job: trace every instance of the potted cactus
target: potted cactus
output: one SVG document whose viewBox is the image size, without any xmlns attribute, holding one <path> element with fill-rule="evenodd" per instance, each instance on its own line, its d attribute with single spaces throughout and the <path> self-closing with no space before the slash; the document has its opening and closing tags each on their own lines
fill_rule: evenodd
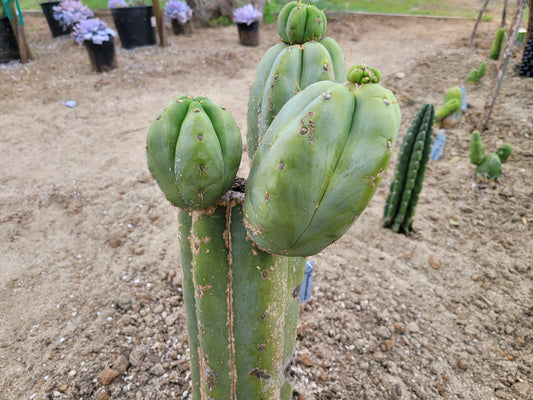
<svg viewBox="0 0 533 400">
<path fill-rule="evenodd" d="M 170 0 L 165 4 L 164 9 L 165 17 L 169 23 L 171 23 L 173 31 L 175 35 L 190 35 L 192 30 L 191 29 L 190 20 L 192 17 L 193 12 L 186 2 L 178 0 Z"/>
<path fill-rule="evenodd" d="M 253 4 L 247 4 L 242 7 L 236 8 L 233 13 L 233 22 L 237 25 L 240 44 L 248 46 L 257 46 L 259 43 L 259 24 L 262 14 Z"/>
<path fill-rule="evenodd" d="M 117 64 L 114 43 L 114 39 L 116 32 L 109 28 L 106 23 L 98 18 L 92 18 L 83 20 L 76 24 L 73 29 L 72 35 L 77 42 L 84 45 L 87 50 L 91 64 L 93 70 L 97 72 L 105 72 L 117 68 Z"/>
<path fill-rule="evenodd" d="M 153 11 L 153 7 L 142 4 L 135 0 L 133 0 L 129 3 L 125 0 L 109 0 L 108 7 L 111 11 L 122 47 L 126 49 L 156 44 L 156 39 L 155 20 Z"/>
</svg>

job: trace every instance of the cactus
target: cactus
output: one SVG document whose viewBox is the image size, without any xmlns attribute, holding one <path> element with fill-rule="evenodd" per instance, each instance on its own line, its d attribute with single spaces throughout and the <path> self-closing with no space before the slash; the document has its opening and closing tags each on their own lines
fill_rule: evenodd
<svg viewBox="0 0 533 400">
<path fill-rule="evenodd" d="M 461 89 L 458 87 L 452 87 L 446 91 L 443 105 L 436 110 L 435 111 L 435 120 L 438 122 L 453 114 L 458 117 L 461 115 L 462 95 Z"/>
<path fill-rule="evenodd" d="M 174 98 L 151 125 L 147 137 L 147 160 L 149 169 L 166 197 L 173 205 L 185 209 L 203 209 L 213 204 L 226 192 L 231 188 L 241 161 L 242 151 L 242 141 L 240 132 L 232 115 L 205 97 L 193 97 L 184 95 Z"/>
<path fill-rule="evenodd" d="M 490 49 L 489 54 L 489 58 L 493 60 L 498 60 L 502 51 L 505 40 L 506 35 L 505 30 L 504 28 L 499 28 L 496 34 Z"/>
<path fill-rule="evenodd" d="M 470 161 L 476 166 L 475 175 L 483 179 L 492 180 L 497 181 L 501 175 L 502 171 L 502 163 L 506 162 L 512 151 L 512 146 L 506 143 L 499 147 L 496 152 L 485 155 L 484 148 L 481 137 L 478 131 L 473 131 L 471 136 L 470 149 Z"/>
<path fill-rule="evenodd" d="M 254 155 L 257 146 L 267 128 L 286 102 L 299 91 L 318 81 L 329 80 L 343 81 L 344 77 L 344 57 L 338 44 L 332 38 L 324 37 L 327 22 L 324 13 L 312 5 L 307 5 L 294 1 L 285 5 L 281 11 L 278 20 L 278 32 L 283 42 L 275 45 L 268 50 L 259 63 L 254 80 L 251 86 L 248 105 L 247 122 L 247 141 L 250 158 Z"/>
<path fill-rule="evenodd" d="M 469 73 L 467 78 L 467 82 L 470 83 L 476 83 L 485 75 L 486 69 L 486 65 L 487 65 L 486 61 L 483 61 L 480 66 L 479 69 L 472 69 Z"/>
<path fill-rule="evenodd" d="M 360 85 L 350 82 L 343 84 L 330 81 L 322 81 L 307 87 L 288 101 L 266 132 L 255 154 L 247 184 L 245 206 L 245 218 L 248 230 L 259 247 L 272 253 L 293 256 L 307 256 L 317 253 L 341 237 L 370 201 L 387 169 L 400 124 L 400 110 L 392 92 L 375 83 Z M 352 71 L 357 79 L 361 74 Z"/>
<path fill-rule="evenodd" d="M 432 104 L 425 104 L 419 111 L 408 130 L 401 144 L 399 156 L 396 166 L 394 179 L 390 186 L 389 194 L 386 200 L 384 211 L 383 226 L 392 230 L 397 233 L 409 234 L 412 228 L 412 222 L 422 185 L 427 164 L 430 156 L 433 130 L 434 108 Z"/>
</svg>

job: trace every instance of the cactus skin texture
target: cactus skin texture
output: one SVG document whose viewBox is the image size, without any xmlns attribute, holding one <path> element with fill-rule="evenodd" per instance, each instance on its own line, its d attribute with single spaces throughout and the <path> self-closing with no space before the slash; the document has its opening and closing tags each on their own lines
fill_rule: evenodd
<svg viewBox="0 0 533 400">
<path fill-rule="evenodd" d="M 242 204 L 243 200 L 242 193 L 229 192 L 216 204 L 204 210 L 192 211 L 180 210 L 180 229 L 184 275 L 183 287 L 191 352 L 191 363 L 193 375 L 193 400 L 245 400 L 249 399 L 288 400 L 292 399 L 292 384 L 286 375 L 293 356 L 299 307 L 299 289 L 305 266 L 305 259 L 276 256 L 260 251 L 248 238 L 243 222 Z"/>
<path fill-rule="evenodd" d="M 493 60 L 498 60 L 500 56 L 503 45 L 505 41 L 506 34 L 504 28 L 499 28 L 494 39 L 489 52 L 489 58 Z"/>
<path fill-rule="evenodd" d="M 377 84 L 367 84 L 360 86 L 353 83 L 341 84 L 326 80 L 309 86 L 288 101 L 267 131 L 255 154 L 247 184 L 245 206 L 245 222 L 254 242 L 261 248 L 272 253 L 291 256 L 306 256 L 316 254 L 342 236 L 369 203 L 387 169 L 400 124 L 400 110 L 392 92 Z"/>
<path fill-rule="evenodd" d="M 193 97 L 184 95 L 177 97 L 170 102 L 149 128 L 146 147 L 148 167 L 167 199 L 174 205 L 183 209 L 203 209 L 215 203 L 232 185 L 239 167 L 242 154 L 242 141 L 240 132 L 235 121 L 229 112 L 224 110 L 206 97 Z"/>
<path fill-rule="evenodd" d="M 247 142 L 249 155 L 252 159 L 258 144 L 275 117 L 287 101 L 301 90 L 316 82 L 326 80 L 334 80 L 340 82 L 344 80 L 345 66 L 343 53 L 336 41 L 328 37 L 322 37 L 325 32 L 326 18 L 315 6 L 309 6 L 292 2 L 282 9 L 278 22 L 278 30 L 284 42 L 273 46 L 265 53 L 258 66 L 255 77 L 250 89 L 247 116 Z M 316 16 L 319 11 L 321 14 L 317 18 L 323 21 L 324 32 L 320 35 L 310 34 L 305 33 L 310 25 L 300 22 L 286 27 L 301 39 L 296 42 L 284 38 L 282 26 L 291 22 L 293 14 L 303 21 L 310 15 Z M 318 31 L 316 27 L 310 31 Z"/>
<path fill-rule="evenodd" d="M 475 165 L 477 165 L 475 172 L 476 176 L 482 179 L 497 181 L 502 173 L 502 163 L 506 162 L 512 151 L 512 146 L 506 143 L 499 147 L 496 152 L 485 155 L 484 148 L 481 137 L 478 131 L 473 131 L 472 133 L 470 145 L 470 161 Z"/>
<path fill-rule="evenodd" d="M 326 35 L 327 21 L 325 15 L 322 10 L 318 9 L 316 6 L 295 1 L 286 4 L 282 9 L 278 17 L 277 26 L 278 33 L 282 41 L 287 44 L 302 44 L 306 42 L 319 40 Z"/>
<path fill-rule="evenodd" d="M 412 222 L 420 193 L 422 189 L 425 172 L 430 155 L 432 142 L 434 113 L 434 106 L 426 103 L 419 111 L 405 135 L 401 145 L 399 156 L 396 166 L 394 179 L 391 184 L 384 210 L 383 226 L 392 230 L 397 233 L 409 234 L 412 229 Z"/>
</svg>

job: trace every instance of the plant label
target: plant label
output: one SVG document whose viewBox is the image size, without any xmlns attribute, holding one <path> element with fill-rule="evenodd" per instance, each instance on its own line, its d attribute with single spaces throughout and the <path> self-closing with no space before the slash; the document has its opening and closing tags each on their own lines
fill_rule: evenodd
<svg viewBox="0 0 533 400">
<path fill-rule="evenodd" d="M 433 144 L 431 153 L 431 157 L 434 161 L 438 161 L 440 157 L 446 140 L 446 136 L 445 134 L 446 130 L 442 129 L 437 132 L 437 134 L 435 140 Z"/>
<path fill-rule="evenodd" d="M 301 286 L 299 294 L 301 304 L 309 300 L 311 296 L 312 285 L 314 265 L 314 261 L 306 261 L 303 281 Z"/>
</svg>

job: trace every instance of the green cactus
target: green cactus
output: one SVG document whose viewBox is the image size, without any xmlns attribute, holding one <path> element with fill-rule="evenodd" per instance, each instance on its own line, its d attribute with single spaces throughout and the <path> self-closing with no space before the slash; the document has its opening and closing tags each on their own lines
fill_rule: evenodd
<svg viewBox="0 0 533 400">
<path fill-rule="evenodd" d="M 246 188 L 245 215 L 248 230 L 259 247 L 272 253 L 293 256 L 305 256 L 315 254 L 342 236 L 369 203 L 387 169 L 400 124 L 400 110 L 392 92 L 375 83 L 360 86 L 354 83 L 342 84 L 329 81 L 322 81 L 309 86 L 288 101 L 266 132 L 255 154 Z"/>
<path fill-rule="evenodd" d="M 458 87 L 452 87 L 446 91 L 443 105 L 435 110 L 435 119 L 438 123 L 450 115 L 454 114 L 459 118 L 461 114 L 462 98 L 462 90 Z"/>
<path fill-rule="evenodd" d="M 339 45 L 332 39 L 324 36 L 326 29 L 326 18 L 322 11 L 318 10 L 315 6 L 298 3 L 294 1 L 284 6 L 278 19 L 278 33 L 284 42 L 275 45 L 268 50 L 259 63 L 254 80 L 251 86 L 248 105 L 247 122 L 247 142 L 250 159 L 254 154 L 257 146 L 266 130 L 288 99 L 311 84 L 318 81 L 329 80 L 343 81 L 344 77 L 344 57 Z"/>
<path fill-rule="evenodd" d="M 148 167 L 166 197 L 173 205 L 185 209 L 203 209 L 214 203 L 231 188 L 241 161 L 242 151 L 242 141 L 240 132 L 231 114 L 224 110 L 207 98 L 203 97 L 179 96 L 172 100 L 152 124 L 147 135 L 147 155 Z"/>
<path fill-rule="evenodd" d="M 506 143 L 499 147 L 496 152 L 485 155 L 484 148 L 481 137 L 478 131 L 473 131 L 472 133 L 470 145 L 470 161 L 475 165 L 477 165 L 475 172 L 476 176 L 484 179 L 497 181 L 501 175 L 502 171 L 502 163 L 506 162 L 512 151 L 512 146 Z"/>
<path fill-rule="evenodd" d="M 383 226 L 392 230 L 397 233 L 409 234 L 412 228 L 412 222 L 419 196 L 422 189 L 425 172 L 430 155 L 432 142 L 434 113 L 434 106 L 426 103 L 419 111 L 408 130 L 402 142 L 398 159 L 396 166 L 394 179 L 391 184 L 384 210 Z"/>
<path fill-rule="evenodd" d="M 494 39 L 489 52 L 489 58 L 493 60 L 498 60 L 502 51 L 504 42 L 505 42 L 506 33 L 504 28 L 499 28 Z"/>
<path fill-rule="evenodd" d="M 193 385 L 193 399 L 211 399 L 215 400 L 240 399 L 288 400 L 292 399 L 292 384 L 287 375 L 287 366 L 291 364 L 296 336 L 296 323 L 299 312 L 299 286 L 302 280 L 305 263 L 305 259 L 277 256 L 261 251 L 247 238 L 242 216 L 243 193 L 230 192 L 208 209 L 193 211 L 181 210 L 179 216 L 184 276 L 183 289 L 191 354 L 191 369 Z"/>
<path fill-rule="evenodd" d="M 484 62 L 482 62 L 479 68 L 480 69 L 472 69 L 469 73 L 467 78 L 467 82 L 470 83 L 476 83 L 485 75 L 487 62 L 486 64 L 485 60 Z"/>
</svg>

